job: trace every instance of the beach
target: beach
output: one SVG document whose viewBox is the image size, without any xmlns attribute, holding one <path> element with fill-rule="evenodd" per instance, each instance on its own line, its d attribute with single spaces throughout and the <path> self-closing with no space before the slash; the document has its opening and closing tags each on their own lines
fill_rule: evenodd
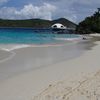
<svg viewBox="0 0 100 100">
<path fill-rule="evenodd" d="M 91 43 L 87 41 L 83 42 L 84 41 L 77 43 L 76 42 L 71 45 L 55 46 L 33 47 L 26 47 L 18 49 L 7 49 L 6 47 L 6 51 L 11 55 L 10 57 L 8 53 L 7 56 L 8 59 L 4 60 L 0 63 L 0 68 L 3 70 L 0 70 L 0 100 L 84 100 L 99 100 L 100 96 L 99 95 L 100 93 L 98 89 L 100 85 L 99 83 L 100 79 L 99 77 L 100 75 L 99 73 L 100 67 L 99 68 L 100 63 L 99 59 L 100 59 L 99 53 L 100 49 L 100 43 L 99 41 Z M 94 93 L 93 97 L 90 96 Z"/>
</svg>

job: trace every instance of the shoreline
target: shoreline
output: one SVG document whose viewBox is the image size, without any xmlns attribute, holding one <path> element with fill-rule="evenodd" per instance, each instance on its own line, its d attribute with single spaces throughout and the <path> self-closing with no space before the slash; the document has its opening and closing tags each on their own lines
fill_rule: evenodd
<svg viewBox="0 0 100 100">
<path fill-rule="evenodd" d="M 60 43 L 55 43 L 41 44 L 0 44 L 1 48 L 0 46 L 0 49 L 6 51 L 10 51 L 23 48 L 32 47 L 43 47 L 56 46 L 61 46 L 70 44 L 75 43 L 82 41 L 81 36 L 80 38 L 76 38 L 72 39 L 68 38 L 69 39 L 63 38 L 57 38 L 59 41 L 60 39 L 64 41 Z M 67 42 L 67 43 L 66 44 L 66 42 Z"/>
<path fill-rule="evenodd" d="M 59 62 L 66 61 L 72 59 L 73 59 L 79 56 L 84 52 L 85 52 L 85 46 L 84 42 L 83 44 L 78 44 L 76 41 L 75 43 L 71 43 L 62 45 L 53 45 L 35 46 L 31 47 L 33 46 L 26 47 L 25 45 L 25 47 L 12 50 L 8 50 L 8 48 L 6 52 L 11 53 L 11 55 L 10 55 L 6 58 L 1 60 L 0 65 L 1 66 L 0 69 L 1 70 L 0 73 L 0 81 L 7 79 L 11 78 L 9 77 L 14 77 L 19 74 L 21 74 L 25 72 L 28 72 L 32 70 L 36 70 L 48 67 L 48 66 Z M 10 46 L 6 47 L 9 48 L 9 47 Z M 90 46 L 89 46 L 90 48 L 92 47 Z M 1 57 L 2 59 L 2 56 Z"/>
<path fill-rule="evenodd" d="M 0 51 L 3 51 L 3 52 L 8 53 L 9 56 L 2 59 L 1 59 L 0 62 L 3 62 L 9 60 L 10 58 L 13 58 L 15 54 L 16 55 L 16 53 L 13 51 L 20 50 L 20 49 L 24 49 L 24 48 L 37 48 L 38 47 L 41 49 L 42 48 L 45 47 L 45 48 L 48 48 L 48 47 L 61 47 L 62 46 L 74 45 L 74 44 L 76 45 L 77 43 L 79 43 L 79 42 L 83 42 L 82 40 L 76 38 L 74 40 L 72 39 L 71 40 L 65 40 L 65 42 L 64 43 L 53 43 L 51 44 L 51 43 L 50 44 L 0 44 Z M 2 53 L 0 53 L 1 55 Z M 10 56 L 9 54 L 11 54 Z M 1 58 L 3 57 L 1 56 Z M 67 42 L 67 43 L 66 42 Z M 13 55 L 13 56 L 12 55 Z"/>
<path fill-rule="evenodd" d="M 39 94 L 43 93 L 44 96 L 48 95 L 54 91 L 50 89 L 48 89 L 52 92 L 46 92 L 48 93 L 42 92 L 49 86 L 54 88 L 55 91 L 54 85 L 58 87 L 58 85 L 56 85 L 60 82 L 63 82 L 64 79 L 67 82 L 71 81 L 70 79 L 74 80 L 75 78 L 77 81 L 78 77 L 80 79 L 81 76 L 87 75 L 90 73 L 94 73 L 99 70 L 99 66 L 95 66 L 98 65 L 100 65 L 99 56 L 98 56 L 99 54 L 100 42 L 96 42 L 95 46 L 93 47 L 94 44 L 90 45 L 90 48 L 86 48 L 85 50 L 86 50 L 84 54 L 73 59 L 67 60 L 62 60 L 59 62 L 48 65 L 45 65 L 48 67 L 39 68 L 36 70 L 30 70 L 21 74 L 15 76 L 7 79 L 1 82 L 0 83 L 0 99 L 3 100 L 34 100 L 34 96 L 38 97 L 40 98 L 39 100 L 41 100 L 41 95 Z M 14 50 L 17 54 L 18 52 L 21 57 L 20 53 L 24 52 L 23 51 L 23 50 L 27 50 L 25 52 L 29 51 L 31 49 L 27 48 L 23 48 L 25 49 Z M 81 49 L 79 50 L 84 49 L 79 47 L 80 44 L 75 47 L 75 48 L 77 47 Z M 86 41 L 86 44 L 82 43 L 84 44 L 81 43 L 82 46 L 86 45 L 87 43 Z M 57 50 L 61 50 L 62 52 L 62 49 L 57 47 Z M 63 50 L 72 50 L 69 48 L 70 49 L 65 49 L 65 46 Z M 87 50 L 91 48 L 92 46 L 92 50 Z M 29 60 L 30 67 L 32 64 L 31 65 Z M 44 100 L 48 100 L 46 99 L 44 98 Z M 42 54 L 41 57 L 43 57 Z M 44 49 L 43 50 L 45 53 Z M 71 83 L 70 85 L 72 85 Z M 35 99 L 37 100 L 39 99 Z M 37 49 L 36 50 L 37 52 Z M 58 59 L 58 56 L 57 57 Z"/>
</svg>

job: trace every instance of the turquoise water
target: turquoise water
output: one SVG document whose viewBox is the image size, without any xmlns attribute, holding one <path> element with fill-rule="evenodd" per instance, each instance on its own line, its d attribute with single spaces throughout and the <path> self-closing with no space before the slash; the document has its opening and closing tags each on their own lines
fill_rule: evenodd
<svg viewBox="0 0 100 100">
<path fill-rule="evenodd" d="M 0 28 L 0 44 L 42 44 L 55 43 L 59 43 L 65 41 L 65 39 L 73 38 L 73 39 L 78 37 L 77 35 L 71 34 L 55 34 L 49 29 L 37 29 L 21 28 Z"/>
</svg>

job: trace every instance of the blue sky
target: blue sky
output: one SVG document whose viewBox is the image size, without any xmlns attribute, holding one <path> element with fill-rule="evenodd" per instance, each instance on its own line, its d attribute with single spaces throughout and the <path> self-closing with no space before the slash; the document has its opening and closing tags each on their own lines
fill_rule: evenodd
<svg viewBox="0 0 100 100">
<path fill-rule="evenodd" d="M 87 16 L 88 16 L 92 15 L 97 8 L 100 7 L 100 0 L 0 0 L 0 18 L 7 19 L 29 19 L 33 18 L 50 19 L 48 20 L 56 19 L 62 17 L 66 18 L 72 21 L 77 23 L 81 21 Z"/>
</svg>

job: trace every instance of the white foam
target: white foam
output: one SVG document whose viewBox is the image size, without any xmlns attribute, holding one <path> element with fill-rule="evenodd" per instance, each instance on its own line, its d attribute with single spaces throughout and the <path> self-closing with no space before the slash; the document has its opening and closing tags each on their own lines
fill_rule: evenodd
<svg viewBox="0 0 100 100">
<path fill-rule="evenodd" d="M 0 47 L 0 50 L 2 50 L 6 52 L 9 52 L 11 54 L 5 58 L 1 59 L 0 62 L 1 63 L 13 58 L 16 54 L 15 52 L 9 50 L 9 49 L 2 47 Z"/>
<path fill-rule="evenodd" d="M 9 52 L 9 49 L 3 48 L 1 46 L 0 50 L 7 51 Z"/>
<path fill-rule="evenodd" d="M 29 47 L 31 47 L 31 45 L 20 44 L 16 45 L 17 44 L 13 45 L 0 45 L 1 46 L 0 49 L 6 51 L 11 51 L 17 49 Z"/>
<path fill-rule="evenodd" d="M 22 44 L 20 45 L 0 45 L 0 50 L 7 51 L 5 52 L 10 52 L 12 54 L 10 56 L 4 59 L 0 60 L 0 63 L 4 62 L 13 58 L 16 54 L 16 53 L 11 50 L 13 50 L 23 48 L 30 47 L 32 45 L 26 45 Z"/>
<path fill-rule="evenodd" d="M 13 58 L 16 54 L 17 53 L 13 52 L 7 51 L 11 53 L 12 54 L 8 57 L 4 59 L 0 60 L 0 63 L 2 63 Z"/>
<path fill-rule="evenodd" d="M 29 47 L 31 47 L 31 45 L 17 45 L 13 47 L 8 50 L 11 51 L 17 49 Z"/>
<path fill-rule="evenodd" d="M 77 37 L 79 38 L 54 38 L 57 40 L 69 41 L 80 40 L 82 38 Z"/>
</svg>

